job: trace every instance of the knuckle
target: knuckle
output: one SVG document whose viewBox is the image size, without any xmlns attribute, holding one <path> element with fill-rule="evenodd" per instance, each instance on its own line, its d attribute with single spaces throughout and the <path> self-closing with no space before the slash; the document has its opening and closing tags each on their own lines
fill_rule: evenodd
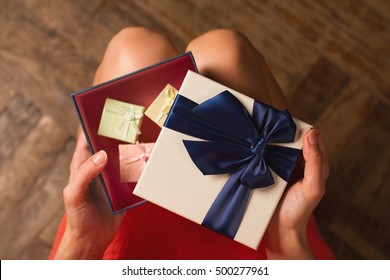
<svg viewBox="0 0 390 280">
<path fill-rule="evenodd" d="M 322 154 L 318 151 L 317 151 L 314 153 L 313 154 L 311 159 L 317 164 L 322 163 L 323 159 L 323 158 Z"/>
<path fill-rule="evenodd" d="M 81 179 L 85 179 L 87 176 L 88 171 L 87 164 L 88 163 L 83 163 L 85 164 L 81 164 L 77 169 L 76 173 L 78 178 Z"/>
<path fill-rule="evenodd" d="M 71 190 L 71 188 L 69 185 L 67 186 L 63 189 L 63 196 L 65 205 L 67 205 L 73 201 L 72 196 L 73 198 L 73 194 Z"/>
<path fill-rule="evenodd" d="M 325 189 L 322 185 L 315 187 L 317 188 L 311 188 L 311 190 L 308 194 L 308 198 L 312 201 L 320 202 L 319 201 L 321 200 L 325 193 Z"/>
</svg>

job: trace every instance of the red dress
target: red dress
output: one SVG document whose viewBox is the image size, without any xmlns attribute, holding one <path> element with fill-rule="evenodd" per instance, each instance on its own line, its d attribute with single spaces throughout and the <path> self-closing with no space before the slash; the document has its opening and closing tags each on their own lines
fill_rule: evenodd
<svg viewBox="0 0 390 280">
<path fill-rule="evenodd" d="M 267 259 L 263 241 L 257 250 L 251 249 L 239 243 L 203 227 L 193 222 L 179 216 L 151 203 L 147 203 L 135 208 L 127 211 L 123 219 L 122 223 L 114 240 L 109 246 L 104 254 L 103 259 L 150 259 L 154 260 L 165 259 L 204 259 L 208 260 L 213 259 Z M 309 222 L 307 231 L 309 244 L 316 259 L 334 259 L 332 252 L 321 237 L 313 216 Z M 66 217 L 64 216 L 60 224 L 53 246 L 49 259 L 53 258 L 60 242 L 66 226 Z"/>
</svg>

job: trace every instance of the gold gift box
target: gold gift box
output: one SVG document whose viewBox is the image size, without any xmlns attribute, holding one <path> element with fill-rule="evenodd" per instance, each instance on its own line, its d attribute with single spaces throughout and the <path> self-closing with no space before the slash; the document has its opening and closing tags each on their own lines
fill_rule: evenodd
<svg viewBox="0 0 390 280">
<path fill-rule="evenodd" d="M 145 112 L 146 117 L 147 116 L 162 128 L 164 124 L 178 91 L 174 87 L 169 84 L 167 84 L 165 88 L 163 90 L 153 102 L 150 106 Z"/>
</svg>

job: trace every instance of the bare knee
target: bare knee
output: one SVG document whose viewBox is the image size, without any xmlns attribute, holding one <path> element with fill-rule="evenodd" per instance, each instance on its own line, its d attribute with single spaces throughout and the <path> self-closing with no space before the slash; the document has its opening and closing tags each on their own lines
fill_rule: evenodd
<svg viewBox="0 0 390 280">
<path fill-rule="evenodd" d="M 107 47 L 101 64 L 99 67 L 95 80 L 107 80 L 150 65 L 177 55 L 178 52 L 168 38 L 163 35 L 143 27 L 127 27 L 118 32 L 110 41 Z"/>
<path fill-rule="evenodd" d="M 139 64 L 146 64 L 145 66 L 152 64 L 150 63 L 158 62 L 163 59 L 169 58 L 177 53 L 177 50 L 166 36 L 143 27 L 128 27 L 123 29 L 113 37 L 107 48 L 107 52 L 114 52 L 126 61 Z"/>
<path fill-rule="evenodd" d="M 216 44 L 220 44 L 219 47 L 223 48 L 228 44 L 233 44 L 233 46 L 246 44 L 245 43 L 248 41 L 245 36 L 241 33 L 237 31 L 228 29 L 216 29 L 207 32 L 191 41 L 188 45 L 187 49 L 203 47 L 206 45 L 214 46 Z"/>
<path fill-rule="evenodd" d="M 202 70 L 207 72 L 208 66 L 215 63 L 227 66 L 244 64 L 254 59 L 257 61 L 263 61 L 263 57 L 261 55 L 254 47 L 248 39 L 241 33 L 237 31 L 226 29 L 217 29 L 208 32 L 190 42 L 187 47 L 187 51 L 191 51 L 194 53 L 195 59 L 201 72 Z"/>
<path fill-rule="evenodd" d="M 279 108 L 283 107 L 279 101 L 275 102 L 271 96 L 280 95 L 281 93 L 268 68 L 263 57 L 243 34 L 232 30 L 220 29 L 208 32 L 192 41 L 187 47 L 187 51 L 192 51 L 194 55 L 196 63 L 201 74 L 229 87 L 256 99 L 275 106 Z"/>
</svg>

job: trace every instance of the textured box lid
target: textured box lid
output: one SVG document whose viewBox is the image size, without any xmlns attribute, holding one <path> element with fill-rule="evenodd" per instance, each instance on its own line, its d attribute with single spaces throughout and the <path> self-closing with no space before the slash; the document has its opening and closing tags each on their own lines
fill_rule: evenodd
<svg viewBox="0 0 390 280">
<path fill-rule="evenodd" d="M 144 200 L 132 194 L 136 183 L 120 183 L 119 156 L 118 145 L 126 142 L 98 135 L 97 132 L 106 98 L 110 98 L 129 103 L 143 106 L 146 108 L 151 104 L 165 86 L 169 83 L 179 89 L 188 70 L 197 71 L 193 58 L 191 53 L 186 53 L 173 58 L 150 66 L 115 79 L 72 94 L 72 99 L 74 104 L 91 152 L 93 153 L 103 149 L 108 153 L 108 162 L 100 177 L 110 205 L 114 214 L 144 202 Z M 141 129 L 142 133 L 139 137 L 139 142 L 155 142 L 160 132 L 161 128 L 148 118 L 144 117 Z"/>
<path fill-rule="evenodd" d="M 184 145 L 182 140 L 196 140 L 196 138 L 177 132 L 168 128 L 163 127 L 148 163 L 134 191 L 135 194 L 199 224 L 201 224 L 211 205 L 229 177 L 229 175 L 210 175 L 204 176 L 192 161 Z M 275 183 L 272 187 L 263 188 L 252 191 L 251 198 L 240 226 L 234 240 L 252 248 L 257 249 L 266 228 L 287 183 L 271 170 Z M 233 90 L 195 73 L 189 71 L 178 93 L 199 104 L 223 91 L 228 90 L 235 95 L 251 114 L 254 100 Z M 297 127 L 296 142 L 282 145 L 301 149 L 302 144 L 302 134 L 311 126 L 294 118 Z"/>
</svg>

